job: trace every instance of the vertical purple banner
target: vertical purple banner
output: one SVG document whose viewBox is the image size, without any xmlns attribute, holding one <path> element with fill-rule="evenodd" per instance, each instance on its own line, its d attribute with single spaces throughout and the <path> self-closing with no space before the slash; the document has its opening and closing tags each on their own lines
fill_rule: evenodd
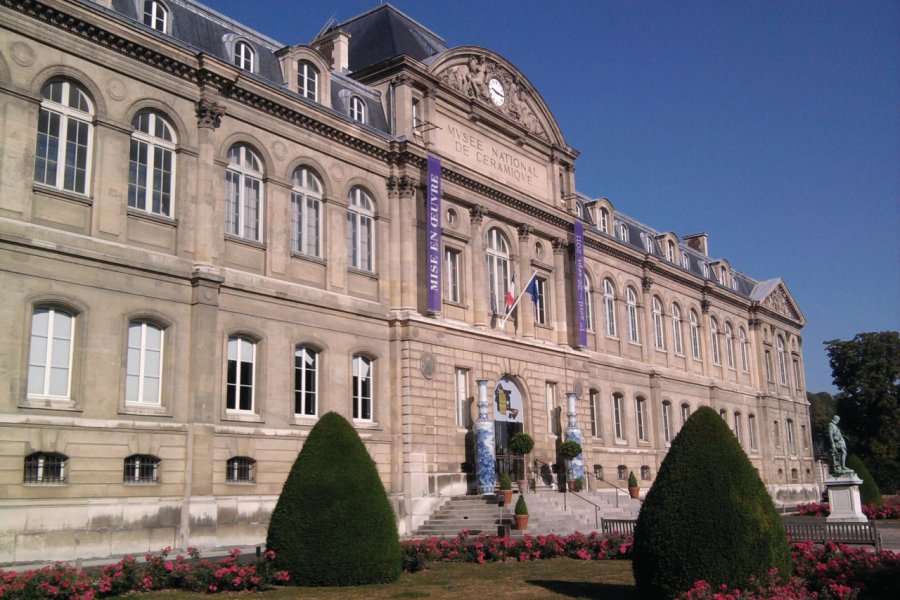
<svg viewBox="0 0 900 600">
<path fill-rule="evenodd" d="M 434 313 L 441 312 L 442 308 L 441 218 L 441 160 L 433 156 L 428 156 L 427 163 L 427 247 L 426 268 L 427 290 L 427 311 Z"/>
<path fill-rule="evenodd" d="M 575 256 L 576 301 L 577 313 L 578 345 L 582 347 L 587 347 L 586 312 L 585 297 L 584 252 L 584 232 L 583 225 L 581 221 L 576 220 L 574 226 Z"/>
</svg>

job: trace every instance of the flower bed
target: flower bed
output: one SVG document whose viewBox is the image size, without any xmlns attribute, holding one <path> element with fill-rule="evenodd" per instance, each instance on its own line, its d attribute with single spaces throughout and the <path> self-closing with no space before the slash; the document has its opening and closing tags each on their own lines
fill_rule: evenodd
<svg viewBox="0 0 900 600">
<path fill-rule="evenodd" d="M 289 578 L 286 572 L 273 570 L 272 565 L 275 555 L 271 550 L 253 563 L 239 564 L 240 549 L 232 550 L 228 557 L 216 561 L 200 560 L 198 550 L 189 547 L 187 557 L 180 555 L 170 559 L 171 548 L 166 548 L 157 554 L 149 553 L 145 556 L 146 563 L 138 563 L 132 556 L 127 556 L 117 563 L 98 568 L 80 570 L 62 563 L 20 573 L 0 570 L 0 599 L 57 599 L 88 600 L 124 594 L 128 592 L 173 589 L 214 593 L 228 591 L 259 591 L 275 583 L 287 582 Z"/>
<path fill-rule="evenodd" d="M 900 504 L 893 502 L 886 502 L 883 506 L 879 506 L 873 503 L 862 506 L 862 511 L 865 516 L 871 520 L 894 519 L 900 519 Z M 810 503 L 797 506 L 799 516 L 806 516 L 825 517 L 830 514 L 830 508 L 829 503 Z"/>
</svg>

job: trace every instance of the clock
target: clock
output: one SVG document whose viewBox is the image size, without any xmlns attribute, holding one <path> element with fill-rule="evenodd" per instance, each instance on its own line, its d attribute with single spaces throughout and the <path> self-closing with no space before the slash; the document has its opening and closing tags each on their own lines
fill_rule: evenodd
<svg viewBox="0 0 900 600">
<path fill-rule="evenodd" d="M 493 104 L 498 107 L 502 106 L 505 101 L 505 91 L 503 86 L 499 79 L 495 78 L 491 78 L 488 82 L 488 89 L 490 98 Z"/>
</svg>

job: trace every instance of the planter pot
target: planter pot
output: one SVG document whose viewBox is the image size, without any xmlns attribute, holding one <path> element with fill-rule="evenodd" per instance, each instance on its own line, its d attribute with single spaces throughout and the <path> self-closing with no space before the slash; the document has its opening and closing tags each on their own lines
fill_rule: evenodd
<svg viewBox="0 0 900 600">
<path fill-rule="evenodd" d="M 507 506 L 509 506 L 511 502 L 512 498 L 512 490 L 500 490 L 500 493 L 503 495 L 505 504 Z"/>
<path fill-rule="evenodd" d="M 639 499 L 640 493 L 640 487 L 629 487 L 629 493 L 631 498 L 635 499 Z"/>
<path fill-rule="evenodd" d="M 518 488 L 520 494 L 525 494 L 528 488 L 528 484 L 527 480 L 522 479 L 524 480 L 517 480 L 517 484 Z"/>
<path fill-rule="evenodd" d="M 567 488 L 569 492 L 575 492 L 575 480 L 567 480 Z"/>
<path fill-rule="evenodd" d="M 523 530 L 527 529 L 529 515 L 526 514 L 522 515 L 514 515 L 515 523 L 515 530 Z"/>
</svg>

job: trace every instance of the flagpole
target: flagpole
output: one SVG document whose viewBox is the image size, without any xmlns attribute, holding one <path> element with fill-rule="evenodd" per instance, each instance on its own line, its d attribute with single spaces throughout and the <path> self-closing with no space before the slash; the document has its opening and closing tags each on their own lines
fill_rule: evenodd
<svg viewBox="0 0 900 600">
<path fill-rule="evenodd" d="M 515 301 L 499 324 L 499 328 L 502 329 L 510 316 L 519 303 L 523 295 L 524 295 L 532 281 L 537 274 L 537 271 L 533 271 L 533 272 L 529 279 L 522 288 L 522 290 L 519 294 Z"/>
</svg>

